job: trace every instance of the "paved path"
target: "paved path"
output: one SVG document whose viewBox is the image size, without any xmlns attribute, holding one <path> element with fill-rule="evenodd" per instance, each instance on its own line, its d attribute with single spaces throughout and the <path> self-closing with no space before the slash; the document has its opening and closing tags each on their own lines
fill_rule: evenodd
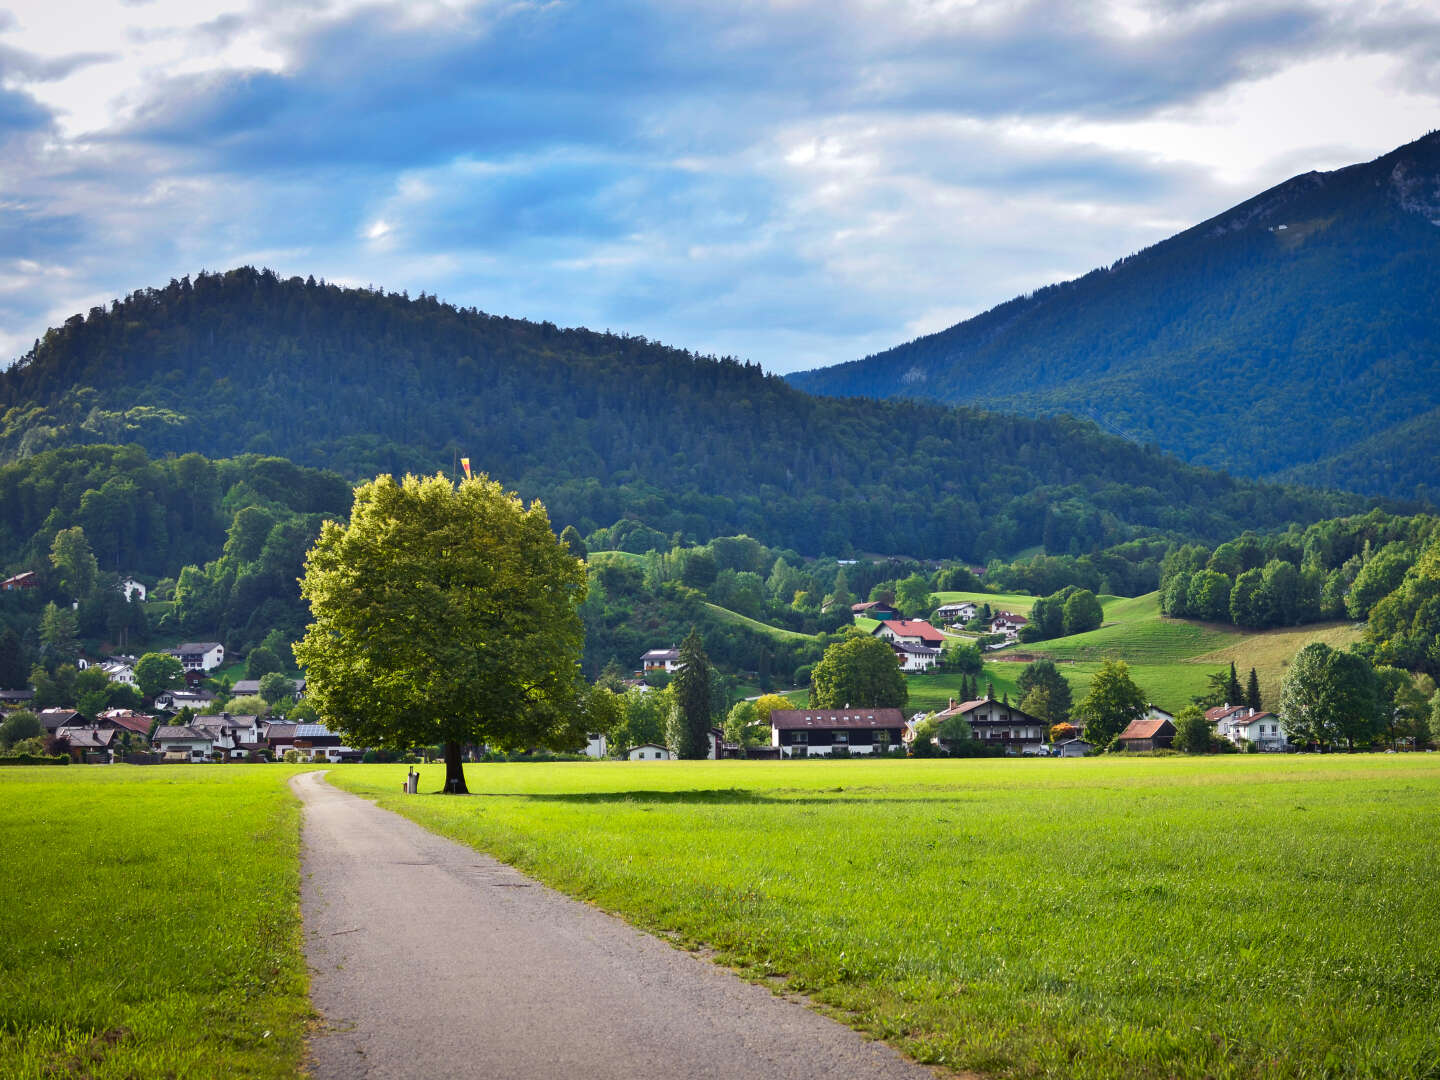
<svg viewBox="0 0 1440 1080">
<path fill-rule="evenodd" d="M 525 1080 L 674 1078 L 876 1080 L 933 1078 L 933 1072 L 844 1027 L 594 909 L 539 885 L 515 870 L 327 784 L 320 773 L 304 773 L 290 782 L 304 803 L 302 904 L 313 1001 L 325 1023 L 310 1045 L 310 1065 L 317 1080 L 468 1077 Z"/>
</svg>

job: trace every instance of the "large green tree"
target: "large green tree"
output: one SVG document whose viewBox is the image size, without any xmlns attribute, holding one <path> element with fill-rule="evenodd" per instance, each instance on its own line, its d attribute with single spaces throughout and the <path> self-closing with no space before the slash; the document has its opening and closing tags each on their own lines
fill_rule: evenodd
<svg viewBox="0 0 1440 1080">
<path fill-rule="evenodd" d="M 1027 708 L 1025 702 L 1037 688 L 1043 688 L 1046 692 L 1044 699 L 1049 712 L 1041 718 L 1052 724 L 1068 721 L 1073 707 L 1073 701 L 1071 688 L 1052 660 L 1043 658 L 1028 663 L 1017 678 L 1017 689 L 1021 702 L 1021 709 L 1034 715 L 1040 715 Z"/>
<path fill-rule="evenodd" d="M 173 656 L 163 653 L 150 652 L 141 656 L 135 665 L 134 672 L 137 685 L 143 696 L 151 701 L 163 691 L 181 686 L 184 682 L 184 669 L 180 660 Z"/>
<path fill-rule="evenodd" d="M 1099 628 L 1103 621 L 1103 609 L 1094 593 L 1087 589 L 1078 589 L 1065 600 L 1062 608 L 1063 630 L 1066 635 L 1076 634 Z"/>
<path fill-rule="evenodd" d="M 97 560 L 81 526 L 77 525 L 57 532 L 52 543 L 49 558 L 59 577 L 61 586 L 72 599 L 84 599 L 95 590 L 99 574 Z"/>
<path fill-rule="evenodd" d="M 1385 704 L 1380 683 L 1369 661 L 1359 654 L 1334 650 L 1322 642 L 1311 642 L 1298 651 L 1289 666 L 1282 686 L 1279 715 L 1283 730 L 1294 741 L 1316 746 L 1322 750 L 1340 743 L 1350 746 L 1372 739 L 1383 725 Z"/>
<path fill-rule="evenodd" d="M 897 582 L 895 593 L 895 601 L 903 614 L 912 617 L 918 617 L 928 614 L 935 606 L 934 598 L 931 593 L 928 581 L 921 573 L 915 572 Z"/>
<path fill-rule="evenodd" d="M 673 709 L 670 731 L 670 745 L 680 759 L 702 759 L 708 755 L 708 733 L 712 725 L 712 669 L 700 635 L 693 628 L 680 645 L 678 662 L 680 666 L 672 681 Z"/>
<path fill-rule="evenodd" d="M 1131 680 L 1128 664 L 1122 660 L 1106 659 L 1092 679 L 1087 695 L 1074 709 L 1074 715 L 1085 722 L 1084 737 L 1094 746 L 1106 748 L 1129 723 L 1144 714 L 1147 704 L 1144 692 Z"/>
<path fill-rule="evenodd" d="M 328 521 L 307 558 L 300 591 L 310 605 L 313 621 L 293 651 L 307 675 L 307 695 L 323 717 L 357 745 L 404 746 L 441 743 L 445 749 L 447 792 L 466 793 L 461 747 L 482 741 L 502 746 L 574 746 L 586 721 L 576 703 L 583 629 L 577 609 L 587 590 L 584 566 L 559 542 L 539 501 L 526 504 L 481 473 L 455 487 L 443 477 L 382 476 L 358 488 L 348 524 Z"/>
<path fill-rule="evenodd" d="M 1212 748 L 1213 731 L 1200 706 L 1192 704 L 1185 707 L 1176 714 L 1174 724 L 1176 731 L 1173 742 L 1173 749 L 1190 754 L 1208 753 Z"/>
<path fill-rule="evenodd" d="M 851 630 L 844 639 L 829 646 L 812 672 L 810 702 L 813 707 L 838 708 L 850 705 L 866 707 L 904 707 L 908 700 L 908 687 L 892 649 L 886 642 L 865 633 Z"/>
</svg>

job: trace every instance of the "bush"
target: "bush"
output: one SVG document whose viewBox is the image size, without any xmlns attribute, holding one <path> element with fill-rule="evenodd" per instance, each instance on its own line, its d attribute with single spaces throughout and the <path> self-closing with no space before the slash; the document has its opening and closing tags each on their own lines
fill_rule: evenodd
<svg viewBox="0 0 1440 1080">
<path fill-rule="evenodd" d="M 0 754 L 0 766 L 11 765 L 68 765 L 70 761 L 69 755 L 47 755 L 27 753 L 17 754 Z"/>
<path fill-rule="evenodd" d="M 848 747 L 839 746 L 832 747 L 829 758 L 837 758 L 848 759 L 851 755 Z"/>
<path fill-rule="evenodd" d="M 301 763 L 306 760 L 300 751 L 292 748 L 286 751 L 283 756 L 283 760 L 287 763 Z"/>
</svg>

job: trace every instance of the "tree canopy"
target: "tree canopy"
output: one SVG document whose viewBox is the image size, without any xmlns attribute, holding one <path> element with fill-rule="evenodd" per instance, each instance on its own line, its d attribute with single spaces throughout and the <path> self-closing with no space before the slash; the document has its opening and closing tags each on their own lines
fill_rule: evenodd
<svg viewBox="0 0 1440 1080">
<path fill-rule="evenodd" d="M 819 663 L 813 669 L 810 696 L 811 706 L 821 708 L 838 708 L 850 705 L 866 707 L 904 707 L 908 700 L 908 688 L 893 651 L 885 641 L 859 631 L 851 631 L 844 639 L 828 647 Z"/>
<path fill-rule="evenodd" d="M 1108 746 L 1129 723 L 1144 714 L 1147 704 L 1144 692 L 1131 680 L 1128 664 L 1122 660 L 1106 659 L 1092 679 L 1087 696 L 1075 707 L 1073 715 L 1085 721 L 1084 736 L 1091 744 L 1102 748 Z"/>
<path fill-rule="evenodd" d="M 583 739 L 584 716 L 575 706 L 583 630 L 577 608 L 587 589 L 584 567 L 555 536 L 542 504 L 526 505 L 482 474 L 455 487 L 444 477 L 382 476 L 358 488 L 348 524 L 328 521 L 307 558 L 300 588 L 314 619 L 294 651 L 307 676 L 307 695 L 323 717 L 358 745 L 405 746 L 440 743 L 446 748 L 446 791 L 465 792 L 461 745 L 480 741 L 504 747 L 542 745 L 566 748 Z"/>
</svg>

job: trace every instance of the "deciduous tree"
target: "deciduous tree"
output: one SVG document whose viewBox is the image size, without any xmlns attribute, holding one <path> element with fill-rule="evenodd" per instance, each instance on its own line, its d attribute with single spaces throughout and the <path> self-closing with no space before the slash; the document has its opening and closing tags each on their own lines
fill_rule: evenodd
<svg viewBox="0 0 1440 1080">
<path fill-rule="evenodd" d="M 97 560 L 81 526 L 77 525 L 57 532 L 51 546 L 49 558 L 59 577 L 61 586 L 72 599 L 85 599 L 95 590 L 99 574 Z"/>
<path fill-rule="evenodd" d="M 820 708 L 837 708 L 849 705 L 868 707 L 904 707 L 908 700 L 908 688 L 893 651 L 885 641 L 858 631 L 850 631 L 844 639 L 829 646 L 813 671 L 811 681 L 810 705 Z"/>
<path fill-rule="evenodd" d="M 442 477 L 396 480 L 386 474 L 357 489 L 349 523 L 327 522 L 307 558 L 301 588 L 314 619 L 294 651 L 307 674 L 307 695 L 329 723 L 335 724 L 356 745 L 402 746 L 441 743 L 445 750 L 447 792 L 466 792 L 461 756 L 464 743 L 487 742 L 503 746 L 573 746 L 585 720 L 575 706 L 583 631 L 577 608 L 587 588 L 584 567 L 558 540 L 540 503 L 525 504 L 482 474 L 462 482 L 457 489 Z"/>
<path fill-rule="evenodd" d="M 1092 679 L 1088 694 L 1075 708 L 1074 715 L 1084 721 L 1084 737 L 1098 748 L 1105 748 L 1132 721 L 1144 714 L 1147 704 L 1144 692 L 1131 680 L 1128 664 L 1122 660 L 1105 659 Z"/>
<path fill-rule="evenodd" d="M 150 652 L 141 656 L 135 666 L 134 671 L 136 682 L 141 693 L 145 698 L 151 701 L 166 690 L 184 685 L 184 669 L 180 659 L 165 653 Z"/>
<path fill-rule="evenodd" d="M 1176 714 L 1174 723 L 1176 732 L 1173 742 L 1173 748 L 1184 753 L 1193 754 L 1208 753 L 1212 748 L 1212 730 L 1202 710 L 1196 705 L 1191 704 L 1183 708 Z"/>
</svg>

